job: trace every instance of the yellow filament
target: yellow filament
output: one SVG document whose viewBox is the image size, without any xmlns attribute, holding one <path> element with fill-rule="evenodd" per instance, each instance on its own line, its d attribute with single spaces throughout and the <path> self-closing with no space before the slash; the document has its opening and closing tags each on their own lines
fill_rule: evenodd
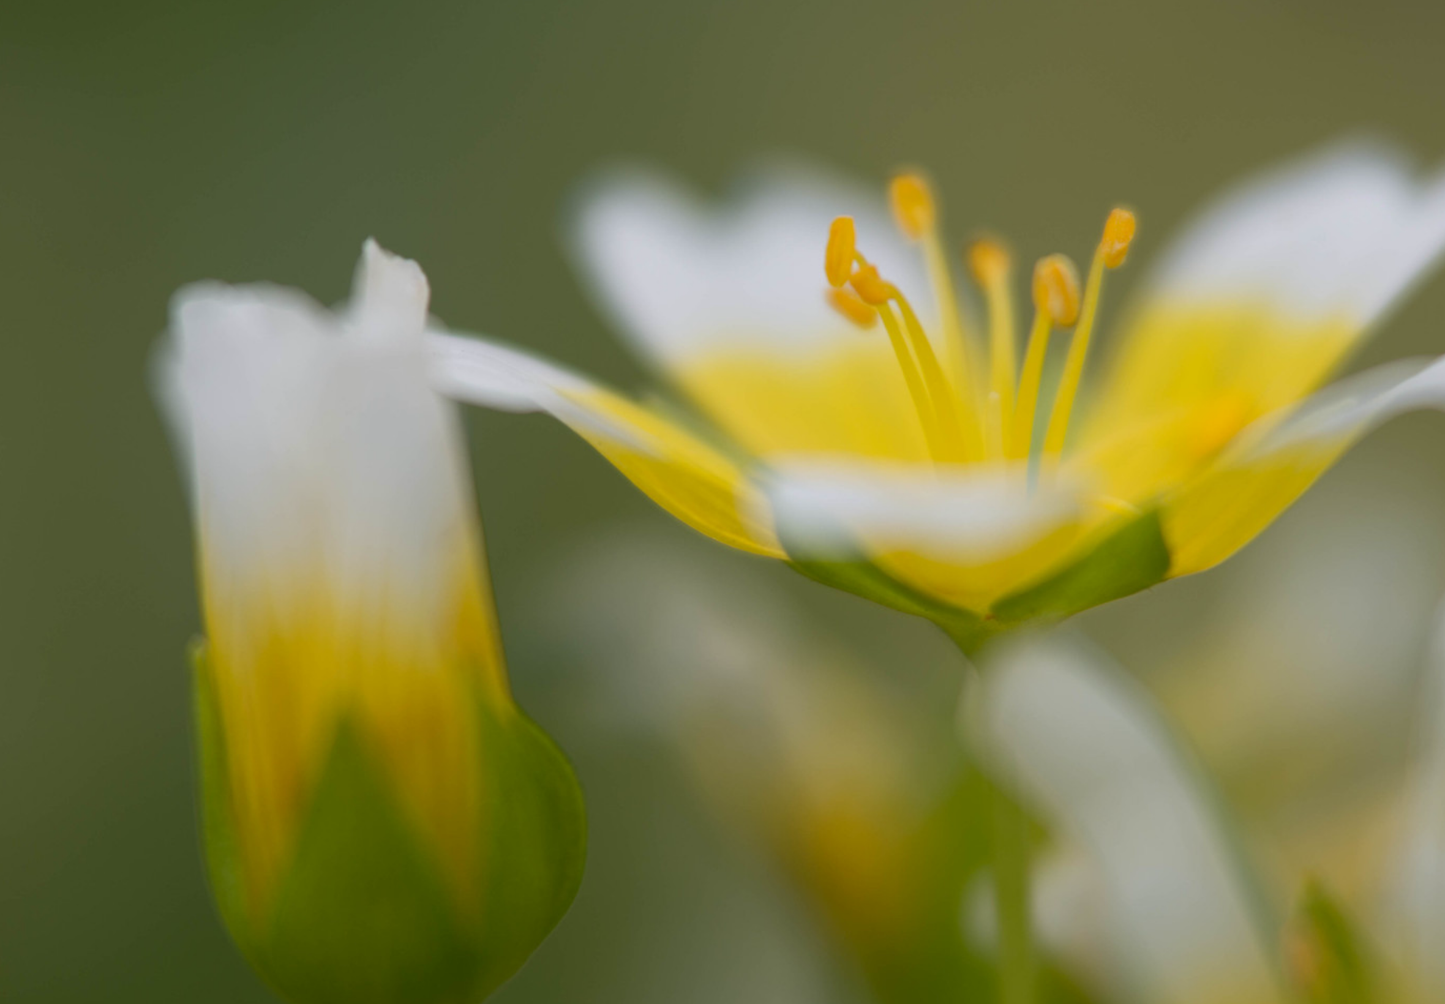
<svg viewBox="0 0 1445 1004">
<path fill-rule="evenodd" d="M 933 403 L 946 452 L 945 459 L 956 462 L 966 459 L 963 430 L 955 403 L 956 399 L 954 391 L 915 312 L 905 297 L 895 289 L 892 298 L 903 318 L 923 379 Z"/>
<path fill-rule="evenodd" d="M 1066 441 L 1071 413 L 1080 384 L 1098 308 L 1105 271 L 1123 264 L 1135 230 L 1133 213 L 1117 208 L 1110 213 L 1091 265 L 1079 323 L 1076 328 L 1056 394 L 1045 437 L 1044 448 L 1045 463 L 1052 466 L 1061 455 Z"/>
<path fill-rule="evenodd" d="M 969 264 L 976 281 L 984 291 L 988 308 L 990 353 L 990 387 L 987 418 L 988 445 L 992 455 L 1001 456 L 1007 452 L 1009 434 L 1008 425 L 1013 417 L 1016 368 L 1013 305 L 1008 286 L 1011 264 L 1009 255 L 1002 245 L 992 240 L 979 240 L 969 250 Z"/>
<path fill-rule="evenodd" d="M 896 223 L 905 236 L 921 244 L 943 332 L 951 382 L 956 385 L 955 399 L 961 407 L 956 409 L 965 434 L 965 441 L 971 444 L 977 455 L 982 455 L 983 437 L 973 382 L 978 371 L 972 342 L 964 329 L 947 257 L 939 233 L 937 204 L 927 180 L 917 173 L 907 172 L 896 175 L 889 186 L 890 201 Z"/>
<path fill-rule="evenodd" d="M 1006 445 L 1006 455 L 1012 459 L 1026 458 L 1031 450 L 1042 374 L 1052 328 L 1072 326 L 1079 316 L 1079 297 L 1077 273 L 1071 261 L 1064 255 L 1055 254 L 1043 258 L 1036 264 L 1033 280 L 1033 296 L 1036 314 L 1029 338 L 1020 378 L 1017 400 Z"/>
<path fill-rule="evenodd" d="M 1022 459 L 1028 456 L 1031 448 L 1034 424 L 1042 373 L 1052 326 L 1049 315 L 1041 310 L 1036 312 L 1029 337 L 1021 374 L 1017 401 L 1008 438 L 1006 454 L 1010 459 Z"/>
<path fill-rule="evenodd" d="M 886 303 L 877 308 L 877 316 L 882 320 L 901 371 L 909 394 L 919 418 L 930 456 L 936 461 L 944 459 L 945 452 L 936 414 L 921 376 L 909 349 L 908 342 L 891 308 Z"/>
</svg>

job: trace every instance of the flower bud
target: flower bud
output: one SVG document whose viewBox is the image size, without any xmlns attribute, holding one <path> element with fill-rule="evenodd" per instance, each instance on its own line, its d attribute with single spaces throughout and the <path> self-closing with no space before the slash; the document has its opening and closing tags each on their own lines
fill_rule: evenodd
<svg viewBox="0 0 1445 1004">
<path fill-rule="evenodd" d="M 436 1004 L 479 999 L 516 971 L 566 910 L 580 881 L 585 839 L 581 798 L 568 761 L 510 699 L 456 416 L 428 385 L 424 343 L 428 287 L 419 268 L 368 243 L 350 309 L 334 316 L 290 292 L 197 286 L 178 294 L 165 366 L 166 394 L 191 466 L 206 636 L 194 659 L 204 841 L 215 897 L 231 935 L 261 975 L 286 999 L 301 1004 Z"/>
</svg>

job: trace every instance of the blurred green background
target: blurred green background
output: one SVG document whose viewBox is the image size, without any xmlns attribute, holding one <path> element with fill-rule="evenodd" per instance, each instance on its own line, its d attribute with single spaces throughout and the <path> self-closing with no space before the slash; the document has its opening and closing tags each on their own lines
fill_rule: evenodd
<svg viewBox="0 0 1445 1004">
<path fill-rule="evenodd" d="M 191 279 L 270 280 L 301 286 L 328 303 L 343 296 L 363 237 L 422 261 L 433 281 L 435 313 L 456 327 L 502 335 L 631 387 L 643 373 L 584 300 L 559 247 L 559 218 L 578 179 L 617 159 L 651 161 L 715 192 L 759 154 L 791 152 L 879 181 L 899 162 L 926 164 L 937 180 L 958 240 L 979 224 L 1008 233 L 1023 257 L 1060 249 L 1083 258 L 1107 206 L 1123 200 L 1140 211 L 1140 262 L 1193 205 L 1241 173 L 1340 135 L 1365 131 L 1398 141 L 1428 164 L 1445 156 L 1445 7 L 1427 3 L 867 3 L 780 0 L 476 3 L 272 2 L 7 3 L 0 13 L 0 854 L 0 1001 L 270 1001 L 225 940 L 205 891 L 193 817 L 185 643 L 198 627 L 185 496 L 149 390 L 146 365 L 172 290 Z M 589 873 L 575 909 L 498 1001 L 848 1000 L 856 991 L 832 980 L 815 933 L 766 872 L 716 833 L 665 756 L 651 745 L 598 742 L 548 638 L 569 612 L 538 607 L 549 578 L 571 550 L 621 521 L 666 521 L 566 430 L 538 418 L 469 415 L 481 500 L 516 688 L 523 702 L 576 759 L 594 821 Z M 1392 505 L 1445 512 L 1445 467 L 1435 415 L 1405 419 L 1372 438 L 1257 547 L 1332 505 L 1347 515 L 1324 534 L 1369 534 Z M 1162 662 L 1186 648 L 1261 566 L 1247 556 L 1223 570 L 1101 611 L 1087 625 L 1128 661 Z M 949 654 L 921 626 L 760 567 L 840 631 L 903 665 L 941 663 Z M 1445 349 L 1445 284 L 1435 280 L 1397 316 L 1360 362 Z M 1445 569 L 1438 534 L 1411 557 Z"/>
</svg>

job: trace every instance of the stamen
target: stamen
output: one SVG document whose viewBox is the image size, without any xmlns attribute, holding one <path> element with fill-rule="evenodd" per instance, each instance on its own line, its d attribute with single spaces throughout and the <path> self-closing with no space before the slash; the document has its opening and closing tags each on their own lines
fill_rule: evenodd
<svg viewBox="0 0 1445 1004">
<path fill-rule="evenodd" d="M 1136 228 L 1135 216 L 1126 209 L 1114 208 L 1107 219 L 1101 239 L 1092 262 L 1079 323 L 1075 331 L 1056 394 L 1044 443 L 1045 463 L 1052 465 L 1061 456 L 1067 435 L 1071 412 L 1080 383 L 1101 294 L 1104 272 L 1123 265 Z"/>
<path fill-rule="evenodd" d="M 989 446 L 993 455 L 1002 456 L 1007 452 L 1008 426 L 1013 414 L 1016 370 L 1013 304 L 1009 288 L 1011 265 L 1010 255 L 1003 245 L 991 239 L 980 239 L 971 246 L 968 253 L 968 263 L 975 280 L 984 291 L 988 307 L 990 356 L 991 361 L 987 424 Z"/>
<path fill-rule="evenodd" d="M 1106 268 L 1116 269 L 1124 263 L 1136 229 L 1136 220 L 1134 214 L 1126 209 L 1114 208 L 1107 219 L 1099 251 L 1103 255 Z"/>
<path fill-rule="evenodd" d="M 921 240 L 929 232 L 935 229 L 937 221 L 936 206 L 927 182 L 919 174 L 903 173 L 894 177 L 890 184 L 890 202 L 898 228 L 913 241 Z"/>
<path fill-rule="evenodd" d="M 888 334 L 890 342 L 921 425 L 930 456 L 935 460 L 942 460 L 946 455 L 936 413 L 931 403 L 923 380 L 909 350 L 907 340 L 891 308 L 885 302 L 876 311 Z"/>
<path fill-rule="evenodd" d="M 878 314 L 876 309 L 866 303 L 849 289 L 828 288 L 825 293 L 828 302 L 835 311 L 862 330 L 870 330 L 878 323 Z"/>
<path fill-rule="evenodd" d="M 897 174 L 890 184 L 890 200 L 896 223 L 905 236 L 921 244 L 943 332 L 948 362 L 948 371 L 956 387 L 961 409 L 961 418 L 970 440 L 976 442 L 981 452 L 982 437 L 973 381 L 978 372 L 975 348 L 963 326 L 948 259 L 939 236 L 937 203 L 926 179 L 913 171 Z"/>
<path fill-rule="evenodd" d="M 836 288 L 844 286 L 849 280 L 856 252 L 856 232 L 854 220 L 850 217 L 841 216 L 834 219 L 831 225 L 825 255 L 825 273 L 831 286 Z"/>
<path fill-rule="evenodd" d="M 895 289 L 892 298 L 904 320 L 923 379 L 933 402 L 946 451 L 945 460 L 960 462 L 966 459 L 963 432 L 955 402 L 953 388 L 944 372 L 931 343 L 916 314 L 906 298 Z"/>
<path fill-rule="evenodd" d="M 911 346 L 911 355 L 905 347 L 902 353 L 915 361 L 926 392 L 925 401 L 930 402 L 927 412 L 932 418 L 942 451 L 934 458 L 953 461 L 964 460 L 962 432 L 954 402 L 954 394 L 928 338 L 911 305 L 898 289 L 879 275 L 877 268 L 858 255 L 859 264 L 850 281 L 853 289 L 863 303 L 876 308 L 891 336 L 895 333 L 896 321 L 888 308 L 890 302 L 895 305 L 903 319 L 903 328 L 907 333 L 907 344 Z M 899 354 L 899 345 L 895 344 L 895 354 Z M 899 355 L 899 362 L 903 365 L 903 355 Z"/>
<path fill-rule="evenodd" d="M 1026 458 L 1030 453 L 1043 368 L 1046 356 L 1050 334 L 1053 327 L 1068 327 L 1074 324 L 1079 314 L 1079 284 L 1077 272 L 1071 260 L 1062 254 L 1054 254 L 1041 259 L 1036 265 L 1033 278 L 1033 299 L 1035 306 L 1035 317 L 1028 342 L 1020 379 L 1018 395 L 1007 445 L 1007 455 L 1012 459 Z"/>
<path fill-rule="evenodd" d="M 854 291 L 865 304 L 874 307 L 881 307 L 898 294 L 898 290 L 890 283 L 882 279 L 876 267 L 864 261 L 852 275 L 849 281 Z"/>
<path fill-rule="evenodd" d="M 882 278 L 877 269 L 856 250 L 853 220 L 847 217 L 837 217 L 832 225 L 825 254 L 825 266 L 830 282 L 841 273 L 851 289 L 835 288 L 829 290 L 829 300 L 832 306 L 856 323 L 881 319 L 889 337 L 890 343 L 921 425 L 930 456 L 936 460 L 947 459 L 949 455 L 941 425 L 937 403 L 931 399 L 928 385 L 909 347 L 909 340 L 890 306 L 890 300 L 903 300 L 896 286 Z"/>
</svg>

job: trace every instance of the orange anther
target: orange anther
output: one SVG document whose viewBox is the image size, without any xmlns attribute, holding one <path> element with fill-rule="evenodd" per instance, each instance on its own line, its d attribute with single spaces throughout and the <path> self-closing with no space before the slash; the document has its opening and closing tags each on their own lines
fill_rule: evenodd
<svg viewBox="0 0 1445 1004">
<path fill-rule="evenodd" d="M 936 207 L 929 185 L 921 176 L 913 173 L 903 173 L 894 177 L 890 184 L 890 200 L 895 220 L 900 230 L 911 239 L 917 240 L 933 229 L 936 223 Z"/>
<path fill-rule="evenodd" d="M 855 223 L 852 217 L 841 216 L 834 219 L 830 227 L 825 256 L 825 272 L 829 283 L 834 287 L 841 287 L 849 281 L 856 250 L 856 234 Z"/>
<path fill-rule="evenodd" d="M 986 290 L 1005 280 L 1011 265 L 1011 256 L 1002 244 L 992 239 L 985 238 L 975 241 L 969 248 L 967 254 L 967 263 L 976 282 Z"/>
<path fill-rule="evenodd" d="M 877 324 L 878 316 L 876 309 L 869 305 L 848 289 L 832 288 L 825 291 L 827 299 L 832 308 L 849 321 L 861 329 L 866 330 L 873 328 Z"/>
<path fill-rule="evenodd" d="M 1107 218 L 1099 247 L 1099 251 L 1106 267 L 1113 269 L 1118 268 L 1124 263 L 1136 229 L 1136 218 L 1131 211 L 1121 208 L 1114 208 Z"/>
<path fill-rule="evenodd" d="M 1080 288 L 1077 270 L 1069 258 L 1061 254 L 1052 254 L 1039 260 L 1035 267 L 1033 281 L 1033 297 L 1036 308 L 1041 315 L 1047 315 L 1055 327 L 1070 327 L 1077 321 L 1080 309 Z"/>
<path fill-rule="evenodd" d="M 880 276 L 875 266 L 865 265 L 853 273 L 850 281 L 853 289 L 864 303 L 873 307 L 880 307 L 897 296 L 897 288 Z"/>
</svg>

